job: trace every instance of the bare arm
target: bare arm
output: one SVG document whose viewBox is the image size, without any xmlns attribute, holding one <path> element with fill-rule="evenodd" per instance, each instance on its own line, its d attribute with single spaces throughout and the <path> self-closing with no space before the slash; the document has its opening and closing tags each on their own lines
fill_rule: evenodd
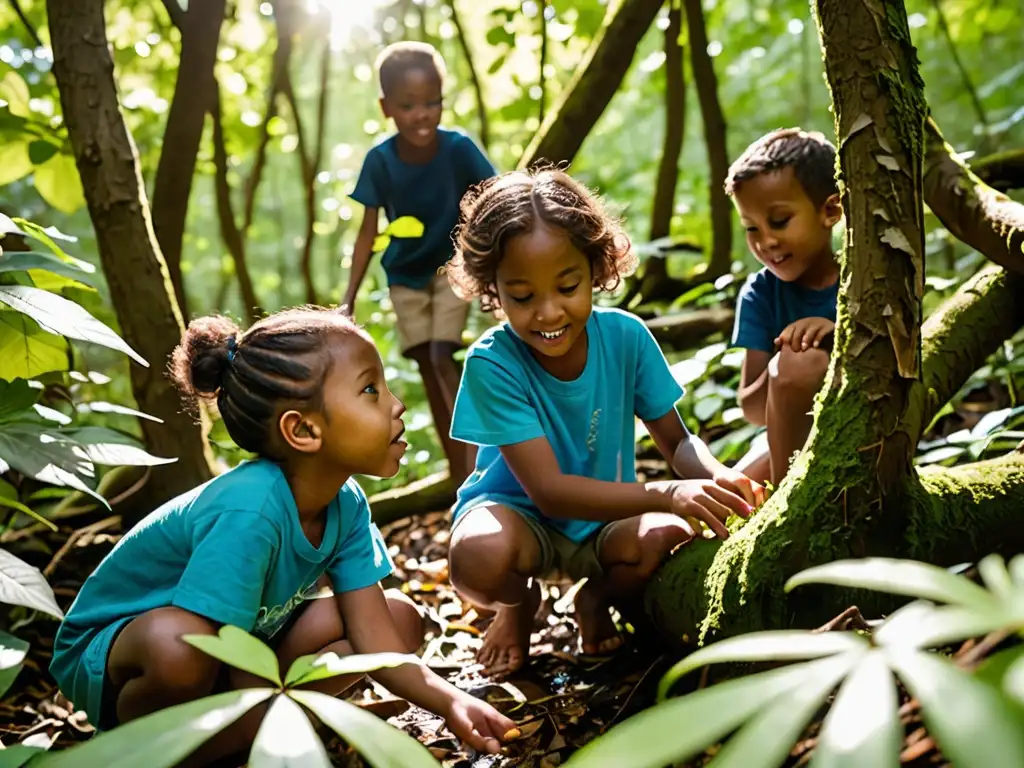
<svg viewBox="0 0 1024 768">
<path fill-rule="evenodd" d="M 758 426 L 764 426 L 766 422 L 766 407 L 768 387 L 768 366 L 773 354 L 759 350 L 747 349 L 741 371 L 741 383 L 738 393 L 737 399 L 746 419 L 751 423 Z"/>
<path fill-rule="evenodd" d="M 355 300 L 371 259 L 373 243 L 378 234 L 379 208 L 367 208 L 364 211 L 363 217 L 353 250 L 352 263 L 349 275 L 349 282 L 341 303 L 343 309 L 347 308 L 348 315 L 354 314 Z"/>
<path fill-rule="evenodd" d="M 675 472 L 681 477 L 687 479 L 712 479 L 723 466 L 713 455 L 705 443 L 688 431 L 674 407 L 662 417 L 654 421 L 644 423 L 660 451 Z"/>
</svg>

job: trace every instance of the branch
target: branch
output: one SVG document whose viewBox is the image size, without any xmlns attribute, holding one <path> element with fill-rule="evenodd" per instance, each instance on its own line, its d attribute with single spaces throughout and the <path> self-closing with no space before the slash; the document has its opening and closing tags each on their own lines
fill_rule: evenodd
<svg viewBox="0 0 1024 768">
<path fill-rule="evenodd" d="M 181 31 L 183 26 L 187 12 L 181 8 L 178 0 L 162 0 L 163 5 L 168 14 L 173 25 Z"/>
<path fill-rule="evenodd" d="M 451 13 L 451 19 L 455 27 L 457 38 L 469 68 L 470 77 L 476 98 L 480 123 L 480 140 L 485 152 L 489 150 L 490 137 L 487 111 L 480 77 L 475 65 L 474 58 L 456 4 L 456 0 L 447 0 Z"/>
<path fill-rule="evenodd" d="M 279 36 L 274 58 L 270 84 L 268 89 L 267 106 L 261 126 L 259 143 L 251 172 L 246 184 L 243 218 L 242 232 L 247 234 L 252 224 L 256 194 L 265 168 L 269 138 L 269 125 L 277 113 L 276 105 L 278 96 L 281 92 L 283 80 L 290 64 L 293 47 L 290 40 Z"/>
<path fill-rule="evenodd" d="M 682 350 L 699 343 L 709 335 L 716 332 L 728 332 L 732 327 L 735 315 L 734 310 L 724 307 L 715 307 L 659 317 L 647 321 L 647 326 L 661 346 L 674 350 Z"/>
<path fill-rule="evenodd" d="M 540 0 L 539 6 L 540 16 L 540 26 L 541 44 L 539 58 L 539 86 L 540 90 L 539 105 L 539 120 L 542 125 L 546 115 L 546 78 L 545 69 L 547 61 L 548 51 L 548 34 L 546 12 L 548 5 L 548 0 Z"/>
<path fill-rule="evenodd" d="M 994 189 L 1003 192 L 1013 189 L 1019 189 L 1024 188 L 1024 149 L 1018 149 L 993 154 L 971 160 L 970 167 L 981 179 Z"/>
<path fill-rule="evenodd" d="M 415 514 L 422 514 L 444 510 L 450 507 L 455 502 L 455 489 L 446 471 L 426 477 L 402 487 L 382 492 L 373 496 L 369 500 L 373 520 L 378 527 Z"/>
<path fill-rule="evenodd" d="M 37 47 L 45 47 L 37 32 L 30 22 L 26 15 L 21 7 L 19 0 L 11 0 L 11 5 L 27 31 L 35 43 Z"/>
</svg>

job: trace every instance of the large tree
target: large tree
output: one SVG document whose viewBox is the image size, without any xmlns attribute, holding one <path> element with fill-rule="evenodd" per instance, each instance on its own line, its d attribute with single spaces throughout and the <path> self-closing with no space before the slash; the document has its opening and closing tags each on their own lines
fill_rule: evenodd
<svg viewBox="0 0 1024 768">
<path fill-rule="evenodd" d="M 724 543 L 700 542 L 681 551 L 664 566 L 648 591 L 647 608 L 654 621 L 675 638 L 704 641 L 760 628 L 819 622 L 834 612 L 835 596 L 808 590 L 793 598 L 783 593 L 785 579 L 807 566 L 839 558 L 872 555 L 907 556 L 945 565 L 970 560 L 990 551 L 1019 549 L 1024 542 L 1020 511 L 1024 502 L 1024 454 L 964 466 L 917 470 L 911 462 L 919 439 L 936 412 L 999 345 L 1024 322 L 1020 277 L 993 266 L 982 270 L 922 324 L 924 281 L 924 198 L 952 232 L 997 262 L 1022 271 L 1021 234 L 1024 209 L 985 186 L 954 158 L 927 117 L 922 82 L 902 0 L 817 0 L 816 7 L 838 142 L 842 199 L 848 222 L 848 239 L 842 258 L 835 354 L 815 411 L 814 426 L 804 450 L 784 482 L 762 509 Z"/>
</svg>

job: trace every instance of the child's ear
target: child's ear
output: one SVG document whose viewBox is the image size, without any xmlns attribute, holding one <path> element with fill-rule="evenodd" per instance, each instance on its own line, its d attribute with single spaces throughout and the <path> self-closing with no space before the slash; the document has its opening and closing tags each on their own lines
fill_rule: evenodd
<svg viewBox="0 0 1024 768">
<path fill-rule="evenodd" d="M 382 96 L 379 99 L 379 105 L 382 113 L 385 119 L 390 119 L 392 116 L 389 109 L 386 98 Z"/>
<path fill-rule="evenodd" d="M 279 417 L 278 426 L 281 436 L 292 449 L 304 453 L 316 453 L 322 447 L 323 437 L 322 428 L 316 420 L 295 410 L 288 410 Z"/>
<path fill-rule="evenodd" d="M 840 195 L 836 193 L 827 198 L 822 208 L 823 217 L 825 225 L 829 227 L 835 226 L 843 216 L 843 212 Z"/>
</svg>

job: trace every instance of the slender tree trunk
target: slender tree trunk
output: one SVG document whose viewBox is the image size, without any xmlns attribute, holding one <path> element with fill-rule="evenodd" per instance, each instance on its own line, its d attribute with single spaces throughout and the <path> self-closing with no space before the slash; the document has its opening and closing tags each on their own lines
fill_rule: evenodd
<svg viewBox="0 0 1024 768">
<path fill-rule="evenodd" d="M 140 423 L 147 448 L 156 455 L 178 458 L 176 464 L 155 468 L 145 493 L 150 503 L 162 502 L 212 477 L 212 460 L 203 427 L 182 416 L 181 400 L 164 373 L 168 358 L 184 330 L 164 261 L 154 235 L 135 147 L 120 112 L 113 75 L 114 69 L 106 35 L 102 0 L 47 0 L 47 10 L 54 60 L 53 70 L 60 94 L 62 109 L 96 235 L 99 253 L 120 328 L 127 342 L 149 361 L 149 368 L 131 365 L 132 390 L 140 410 L 164 420 L 159 424 L 143 419 Z"/>
<path fill-rule="evenodd" d="M 188 11 L 182 12 L 174 0 L 165 3 L 173 20 L 180 30 L 182 41 L 176 84 L 170 107 L 154 184 L 152 213 L 154 230 L 169 271 L 178 305 L 186 318 L 189 314 L 181 266 L 182 245 L 193 178 L 207 111 L 215 98 L 214 68 L 221 27 L 225 13 L 226 0 L 207 0 L 191 4 Z"/>
<path fill-rule="evenodd" d="M 447 0 L 451 13 L 451 19 L 454 25 L 458 41 L 466 60 L 476 100 L 480 125 L 480 142 L 485 152 L 489 152 L 490 142 L 489 124 L 486 104 L 481 80 L 469 42 L 461 20 L 461 16 L 457 8 L 456 0 Z"/>
<path fill-rule="evenodd" d="M 620 0 L 615 6 L 609 8 L 606 18 L 591 47 L 570 83 L 566 86 L 553 109 L 548 111 L 544 121 L 520 160 L 519 167 L 526 168 L 541 160 L 553 163 L 571 162 L 618 89 L 628 70 L 637 47 L 661 8 L 664 0 Z"/>
<path fill-rule="evenodd" d="M 682 30 L 682 17 L 680 9 L 672 3 L 664 36 L 665 66 L 665 137 L 658 171 L 649 232 L 649 239 L 653 241 L 669 236 L 679 173 L 679 159 L 682 151 L 685 132 L 685 109 L 686 101 L 683 53 L 679 40 Z"/>
<path fill-rule="evenodd" d="M 541 40 L 539 59 L 539 78 L 538 83 L 540 91 L 539 98 L 539 122 L 543 124 L 546 114 L 547 101 L 546 94 L 547 90 L 546 65 L 547 67 L 549 37 L 548 33 L 547 14 L 548 0 L 540 0 L 539 7 L 539 20 Z"/>
<path fill-rule="evenodd" d="M 724 190 L 724 185 L 729 166 L 725 120 L 719 100 L 717 80 L 712 59 L 708 51 L 708 40 L 701 0 L 682 0 L 687 22 L 689 46 L 693 76 L 700 104 L 709 164 L 709 200 L 712 228 L 711 254 L 705 276 L 713 279 L 730 271 L 732 259 L 732 206 Z"/>
</svg>

